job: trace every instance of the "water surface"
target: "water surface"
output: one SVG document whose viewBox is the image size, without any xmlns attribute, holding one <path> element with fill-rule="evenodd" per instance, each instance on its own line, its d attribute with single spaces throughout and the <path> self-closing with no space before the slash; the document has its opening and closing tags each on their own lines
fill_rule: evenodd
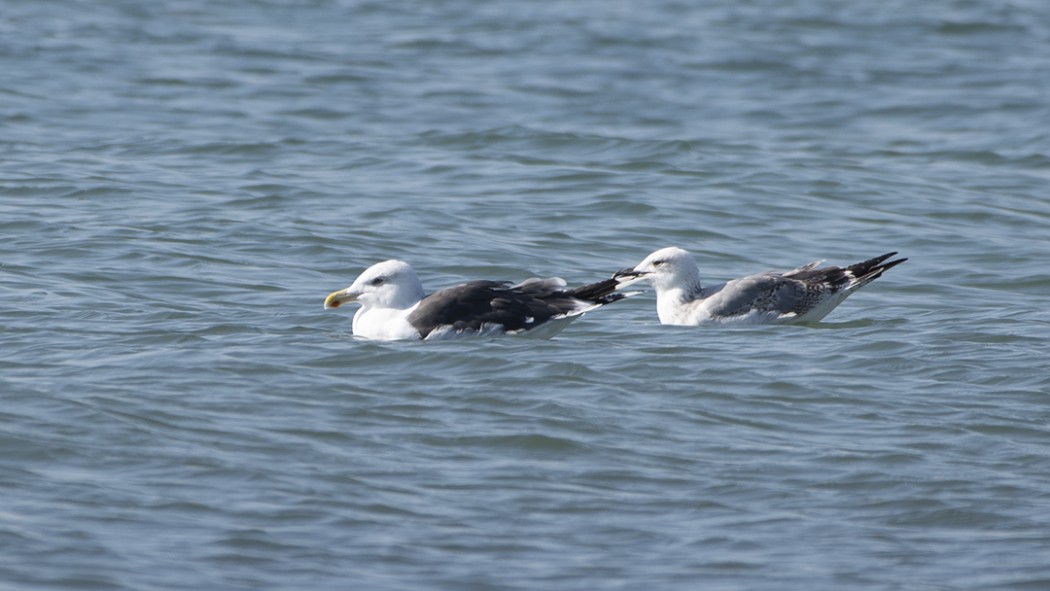
<svg viewBox="0 0 1050 591">
<path fill-rule="evenodd" d="M 1050 120 L 1050 11 L 1039 2 L 981 3 L 951 0 L 848 5 L 820 0 L 646 4 L 571 1 L 541 7 L 509 2 L 94 2 L 8 2 L 0 29 L 0 291 L 0 500 L 0 586 L 12 589 L 798 589 L 1040 589 L 1050 585 L 1050 375 L 1047 371 L 1050 142 L 1043 121 Z M 819 326 L 704 329 L 659 326 L 651 292 L 589 314 L 553 340 L 481 339 L 436 343 L 374 343 L 352 338 L 348 310 L 322 311 L 323 298 L 375 261 L 398 256 L 412 263 L 430 290 L 468 279 L 562 275 L 571 285 L 594 281 L 668 244 L 694 251 L 707 282 L 818 259 L 844 265 L 895 249 L 911 259 L 842 305 Z"/>
</svg>

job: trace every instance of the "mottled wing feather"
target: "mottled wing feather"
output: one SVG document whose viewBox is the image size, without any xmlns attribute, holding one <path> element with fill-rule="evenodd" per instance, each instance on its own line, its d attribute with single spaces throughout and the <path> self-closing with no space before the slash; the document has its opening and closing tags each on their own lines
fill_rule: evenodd
<svg viewBox="0 0 1050 591">
<path fill-rule="evenodd" d="M 852 280 L 851 275 L 847 273 L 847 270 L 836 266 L 830 266 L 817 269 L 814 264 L 810 264 L 789 272 L 783 274 L 784 277 L 806 283 L 820 285 L 824 286 L 833 292 L 848 286 Z"/>
<path fill-rule="evenodd" d="M 836 294 L 840 294 L 840 298 L 880 276 L 886 270 L 908 259 L 884 262 L 897 253 L 892 252 L 844 268 L 835 266 L 817 268 L 820 261 L 812 262 L 785 273 L 770 272 L 753 275 L 728 282 L 716 293 L 711 295 L 707 306 L 712 316 L 729 317 L 756 312 L 783 315 L 803 316 Z"/>
<path fill-rule="evenodd" d="M 716 317 L 732 317 L 756 312 L 765 313 L 774 313 L 779 315 L 794 314 L 800 315 L 813 308 L 829 291 L 825 286 L 792 279 L 773 273 L 763 273 L 731 281 L 725 284 L 719 292 L 710 296 L 707 305 L 709 313 Z"/>
</svg>

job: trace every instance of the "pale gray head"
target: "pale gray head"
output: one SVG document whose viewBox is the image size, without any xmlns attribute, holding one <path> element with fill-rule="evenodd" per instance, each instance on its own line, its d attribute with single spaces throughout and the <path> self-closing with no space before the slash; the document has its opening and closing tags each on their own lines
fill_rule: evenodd
<svg viewBox="0 0 1050 591">
<path fill-rule="evenodd" d="M 324 308 L 335 308 L 344 303 L 358 302 L 364 307 L 407 309 L 421 300 L 425 294 L 417 275 L 408 263 L 398 260 L 388 260 L 373 265 L 360 274 L 356 280 L 347 288 L 329 294 L 324 303 Z"/>
<path fill-rule="evenodd" d="M 700 286 L 699 271 L 696 263 L 689 251 L 676 247 L 668 247 L 656 251 L 647 256 L 642 262 L 632 268 L 621 270 L 614 276 L 623 280 L 622 285 L 626 285 L 643 280 L 648 281 L 658 292 L 673 289 L 680 289 L 688 291 L 698 290 Z"/>
</svg>

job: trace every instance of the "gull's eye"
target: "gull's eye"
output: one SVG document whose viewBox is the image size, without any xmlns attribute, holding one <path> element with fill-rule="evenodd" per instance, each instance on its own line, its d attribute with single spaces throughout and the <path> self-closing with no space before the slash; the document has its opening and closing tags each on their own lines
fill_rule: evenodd
<svg viewBox="0 0 1050 591">
<path fill-rule="evenodd" d="M 382 277 L 377 277 L 370 282 L 371 285 L 376 286 L 382 285 L 385 281 L 386 280 Z"/>
<path fill-rule="evenodd" d="M 662 260 L 657 260 L 653 262 L 653 266 L 655 267 L 659 267 L 665 264 L 668 261 Z"/>
</svg>

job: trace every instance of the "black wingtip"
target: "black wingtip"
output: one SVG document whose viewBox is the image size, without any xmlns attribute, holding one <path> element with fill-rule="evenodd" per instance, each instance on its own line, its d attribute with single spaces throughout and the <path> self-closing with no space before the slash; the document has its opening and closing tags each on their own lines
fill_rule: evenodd
<svg viewBox="0 0 1050 591">
<path fill-rule="evenodd" d="M 614 293 L 620 283 L 615 277 L 579 287 L 568 291 L 567 294 L 574 298 L 586 301 L 591 301 L 597 303 L 606 303 L 621 298 L 607 299 L 610 295 Z"/>
<path fill-rule="evenodd" d="M 881 271 L 885 271 L 891 268 L 909 260 L 910 259 L 906 258 L 902 258 L 887 262 L 881 265 Z M 897 253 L 893 253 L 889 256 L 895 255 Z"/>
<path fill-rule="evenodd" d="M 902 258 L 890 261 L 887 260 L 899 253 L 891 252 L 850 266 L 846 270 L 862 285 L 881 277 L 884 272 L 908 260 L 907 258 Z"/>
</svg>

